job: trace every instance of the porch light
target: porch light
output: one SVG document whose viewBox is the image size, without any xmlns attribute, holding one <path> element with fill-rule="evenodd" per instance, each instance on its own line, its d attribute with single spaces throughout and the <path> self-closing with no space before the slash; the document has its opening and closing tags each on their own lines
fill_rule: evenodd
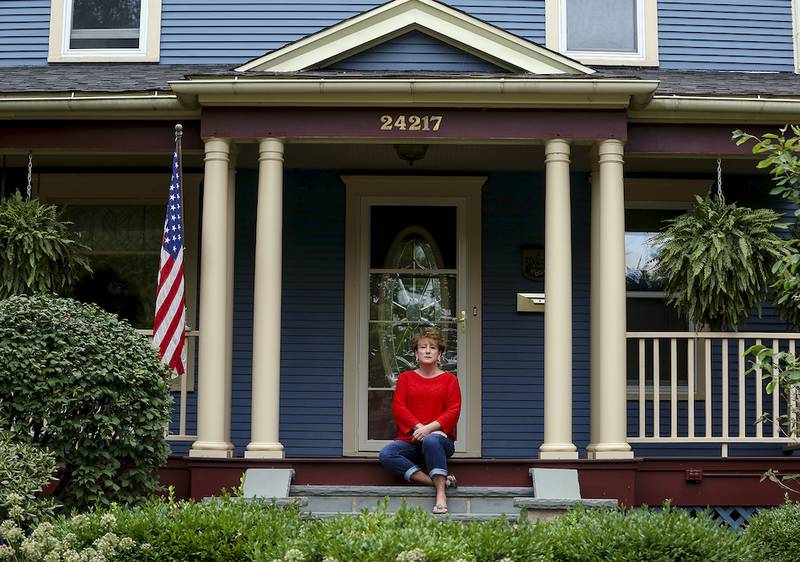
<svg viewBox="0 0 800 562">
<path fill-rule="evenodd" d="M 428 144 L 395 144 L 394 148 L 399 158 L 408 162 L 411 167 L 415 161 L 420 160 L 425 157 L 428 148 Z"/>
</svg>

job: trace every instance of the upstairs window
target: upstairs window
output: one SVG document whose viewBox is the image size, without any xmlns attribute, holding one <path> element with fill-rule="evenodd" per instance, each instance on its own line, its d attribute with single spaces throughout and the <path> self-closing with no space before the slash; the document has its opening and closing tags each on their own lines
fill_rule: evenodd
<svg viewBox="0 0 800 562">
<path fill-rule="evenodd" d="M 658 65 L 657 42 L 657 11 L 656 0 L 546 0 L 547 46 L 587 64 L 630 65 Z"/>
<path fill-rule="evenodd" d="M 71 11 L 67 18 L 70 22 L 68 43 L 70 50 L 83 49 L 139 49 L 142 32 L 141 25 L 142 20 L 141 16 L 142 0 L 73 0 L 66 5 Z"/>
<path fill-rule="evenodd" d="M 53 0 L 51 17 L 50 62 L 121 62 L 130 61 L 153 62 L 158 61 L 158 54 L 160 27 L 161 0 Z"/>
</svg>

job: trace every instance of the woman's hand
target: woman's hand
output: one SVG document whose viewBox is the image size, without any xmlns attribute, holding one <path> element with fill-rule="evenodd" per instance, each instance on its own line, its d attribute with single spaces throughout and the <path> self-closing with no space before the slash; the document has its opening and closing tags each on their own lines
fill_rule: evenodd
<svg viewBox="0 0 800 562">
<path fill-rule="evenodd" d="M 434 422 L 425 425 L 419 424 L 414 428 L 412 436 L 412 441 L 421 441 L 427 436 L 435 432 L 442 433 L 438 430 L 440 429 L 438 422 Z"/>
</svg>

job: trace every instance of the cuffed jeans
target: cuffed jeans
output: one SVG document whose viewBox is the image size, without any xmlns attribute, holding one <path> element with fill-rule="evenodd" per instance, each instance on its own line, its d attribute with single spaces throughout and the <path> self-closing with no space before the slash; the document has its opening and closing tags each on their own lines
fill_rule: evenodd
<svg viewBox="0 0 800 562">
<path fill-rule="evenodd" d="M 430 434 L 424 438 L 422 442 L 409 443 L 401 440 L 396 440 L 388 444 L 380 451 L 379 458 L 382 465 L 409 482 L 414 473 L 421 470 L 418 465 L 423 459 L 429 471 L 428 473 L 431 478 L 436 475 L 447 476 L 447 459 L 454 454 L 454 444 L 451 439 L 439 434 Z"/>
</svg>

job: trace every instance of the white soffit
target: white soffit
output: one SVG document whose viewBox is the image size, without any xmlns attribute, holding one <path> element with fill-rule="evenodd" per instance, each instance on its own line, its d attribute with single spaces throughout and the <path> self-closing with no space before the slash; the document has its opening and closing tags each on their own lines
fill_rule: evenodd
<svg viewBox="0 0 800 562">
<path fill-rule="evenodd" d="M 521 38 L 434 0 L 395 0 L 292 43 L 238 67 L 235 71 L 294 72 L 324 67 L 414 30 L 422 32 L 505 69 L 541 74 L 593 74 L 594 70 L 556 52 Z"/>
</svg>

